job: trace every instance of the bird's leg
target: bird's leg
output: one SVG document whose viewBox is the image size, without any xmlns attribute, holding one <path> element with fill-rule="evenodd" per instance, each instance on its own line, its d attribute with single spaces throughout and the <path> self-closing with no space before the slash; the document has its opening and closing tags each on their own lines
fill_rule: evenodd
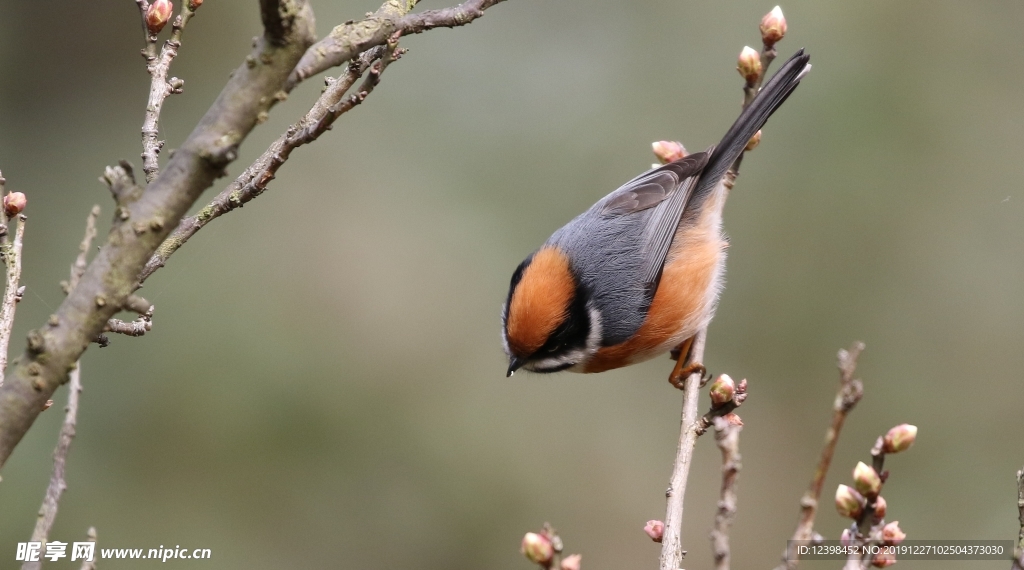
<svg viewBox="0 0 1024 570">
<path fill-rule="evenodd" d="M 700 372 L 703 386 L 704 377 L 707 373 L 706 367 L 701 363 L 691 361 L 693 343 L 696 336 L 687 339 L 676 348 L 671 351 L 672 356 L 676 359 L 676 364 L 669 378 L 669 383 L 676 388 L 681 390 L 684 389 L 684 382 L 690 375 Z"/>
</svg>

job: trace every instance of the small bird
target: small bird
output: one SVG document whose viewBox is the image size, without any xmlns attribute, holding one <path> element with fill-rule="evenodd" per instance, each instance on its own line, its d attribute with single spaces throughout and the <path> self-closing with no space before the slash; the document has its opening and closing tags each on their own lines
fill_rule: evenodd
<svg viewBox="0 0 1024 570">
<path fill-rule="evenodd" d="M 706 372 L 700 362 L 688 362 L 694 336 L 707 327 L 713 317 L 723 282 L 727 243 L 720 224 L 727 191 L 724 177 L 750 141 L 810 70 L 809 57 L 801 49 L 768 81 L 735 122 L 718 145 L 640 174 L 603 198 L 560 229 L 515 269 L 502 313 L 504 347 L 509 358 L 508 377 L 521 368 L 542 374 L 563 371 L 596 373 L 638 363 L 677 348 L 687 363 L 683 377 L 695 371 Z"/>
</svg>

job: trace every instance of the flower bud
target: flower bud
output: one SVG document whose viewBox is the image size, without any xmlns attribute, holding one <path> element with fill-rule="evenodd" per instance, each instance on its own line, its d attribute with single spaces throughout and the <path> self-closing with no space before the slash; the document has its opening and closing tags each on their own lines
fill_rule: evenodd
<svg viewBox="0 0 1024 570">
<path fill-rule="evenodd" d="M 881 479 L 875 470 L 871 467 L 859 461 L 853 472 L 853 475 L 856 489 L 865 496 L 873 496 L 877 495 L 881 488 L 882 483 Z"/>
<path fill-rule="evenodd" d="M 755 149 L 760 143 L 762 134 L 761 130 L 758 130 L 750 139 L 745 147 L 745 151 L 751 151 Z"/>
<path fill-rule="evenodd" d="M 837 489 L 835 497 L 835 502 L 838 513 L 842 516 L 856 520 L 862 514 L 865 501 L 862 495 L 852 488 L 845 485 L 840 484 Z"/>
<path fill-rule="evenodd" d="M 27 204 L 27 199 L 24 193 L 18 192 L 12 192 L 3 197 L 3 207 L 8 217 L 12 217 L 22 212 Z"/>
<path fill-rule="evenodd" d="M 528 560 L 537 564 L 546 565 L 551 561 L 554 555 L 554 548 L 552 542 L 546 537 L 540 534 L 529 532 L 523 538 L 521 547 L 521 551 Z"/>
<path fill-rule="evenodd" d="M 652 149 L 659 161 L 663 164 L 667 164 L 683 158 L 687 155 L 686 150 L 680 142 L 670 141 L 657 141 L 652 144 Z"/>
<path fill-rule="evenodd" d="M 561 570 L 580 570 L 581 564 L 581 554 L 574 554 L 564 558 L 561 562 L 560 565 Z"/>
<path fill-rule="evenodd" d="M 874 513 L 874 517 L 879 521 L 885 518 L 886 513 L 887 509 L 887 504 L 884 498 L 880 495 L 876 497 L 873 509 Z"/>
<path fill-rule="evenodd" d="M 770 47 L 785 37 L 787 26 L 786 20 L 780 7 L 776 6 L 773 10 L 764 16 L 761 22 L 760 27 L 763 42 L 765 46 Z"/>
<path fill-rule="evenodd" d="M 748 46 L 744 46 L 738 59 L 737 69 L 742 77 L 750 84 L 755 83 L 760 76 L 762 71 L 762 66 L 759 53 Z"/>
<path fill-rule="evenodd" d="M 203 3 L 203 0 L 188 0 L 188 6 L 189 10 L 194 11 L 198 9 Z"/>
<path fill-rule="evenodd" d="M 840 541 L 842 546 L 848 547 L 852 545 L 854 537 L 852 531 L 848 528 L 843 530 L 841 534 Z"/>
<path fill-rule="evenodd" d="M 662 542 L 665 526 L 663 522 L 659 520 L 649 520 L 644 528 L 644 530 L 653 541 L 658 543 Z"/>
<path fill-rule="evenodd" d="M 898 527 L 898 521 L 894 521 L 885 525 L 882 530 L 882 539 L 884 544 L 889 545 L 898 545 L 906 538 L 906 534 Z"/>
<path fill-rule="evenodd" d="M 896 559 L 894 554 L 887 549 L 882 548 L 874 554 L 871 560 L 871 566 L 878 568 L 884 568 L 896 564 Z"/>
<path fill-rule="evenodd" d="M 883 439 L 883 450 L 887 453 L 896 453 L 904 451 L 910 447 L 914 442 L 916 438 L 918 427 L 908 424 L 901 424 L 890 429 Z"/>
<path fill-rule="evenodd" d="M 710 395 L 713 408 L 718 408 L 732 401 L 736 393 L 736 386 L 733 380 L 727 374 L 722 374 L 713 382 L 710 388 Z"/>
<path fill-rule="evenodd" d="M 148 31 L 152 34 L 156 34 L 160 32 L 169 20 L 173 10 L 173 3 L 169 0 L 154 0 L 152 4 L 148 7 L 145 18 Z"/>
</svg>

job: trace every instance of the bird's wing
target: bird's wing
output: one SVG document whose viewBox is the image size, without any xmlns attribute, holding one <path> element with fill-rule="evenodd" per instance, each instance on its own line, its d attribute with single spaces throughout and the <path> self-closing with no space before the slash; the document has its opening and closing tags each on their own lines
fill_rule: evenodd
<svg viewBox="0 0 1024 570">
<path fill-rule="evenodd" d="M 700 174 L 707 162 L 710 151 L 690 154 L 682 159 L 647 172 L 628 182 L 607 197 L 600 212 L 605 217 L 626 216 L 656 207 L 647 219 L 642 234 L 639 254 L 643 257 L 642 270 L 644 281 L 652 295 L 655 288 L 684 209 Z"/>
</svg>

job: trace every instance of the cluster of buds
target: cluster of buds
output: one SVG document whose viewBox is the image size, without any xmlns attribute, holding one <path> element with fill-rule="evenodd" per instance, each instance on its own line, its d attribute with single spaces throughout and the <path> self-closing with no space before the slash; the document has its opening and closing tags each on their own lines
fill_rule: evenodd
<svg viewBox="0 0 1024 570">
<path fill-rule="evenodd" d="M 906 538 L 897 521 L 885 523 L 887 503 L 879 493 L 888 476 L 888 471 L 879 472 L 886 454 L 902 452 L 910 448 L 916 439 L 917 427 L 909 424 L 902 424 L 890 429 L 884 436 L 879 437 L 871 452 L 874 459 L 874 467 L 859 461 L 853 471 L 854 487 L 840 484 L 836 491 L 835 502 L 837 512 L 842 516 L 857 521 L 854 526 L 844 531 L 841 540 L 844 545 L 873 543 L 890 546 L 899 544 Z M 896 563 L 895 557 L 890 550 L 881 549 L 871 558 L 870 563 L 873 567 L 884 568 Z"/>
<path fill-rule="evenodd" d="M 169 0 L 154 0 L 147 8 L 145 14 L 145 21 L 148 32 L 152 35 L 158 34 L 165 26 L 170 19 L 173 11 L 173 3 Z"/>
<path fill-rule="evenodd" d="M 24 193 L 18 192 L 12 192 L 3 197 L 3 205 L 5 213 L 8 217 L 12 217 L 22 212 L 27 204 L 27 199 Z"/>
<path fill-rule="evenodd" d="M 547 570 L 580 570 L 582 556 L 578 554 L 570 555 L 560 559 L 563 546 L 560 538 L 549 524 L 545 524 L 540 533 L 529 532 L 524 535 L 521 545 L 521 552 L 528 560 Z"/>
</svg>

